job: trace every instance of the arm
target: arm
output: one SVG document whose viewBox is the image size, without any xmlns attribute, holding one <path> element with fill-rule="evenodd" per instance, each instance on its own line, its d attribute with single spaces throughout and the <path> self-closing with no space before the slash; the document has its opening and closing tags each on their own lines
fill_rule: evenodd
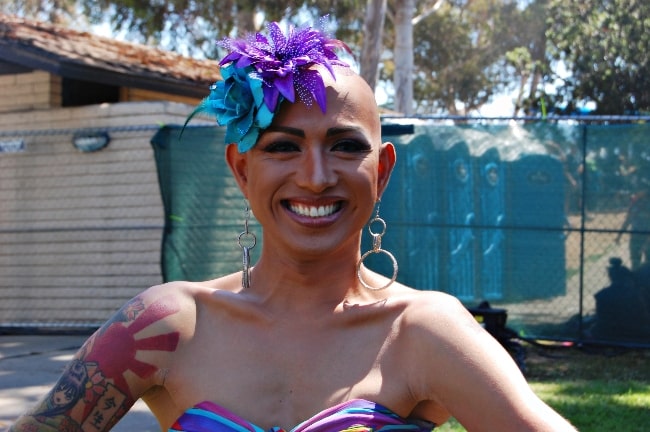
<svg viewBox="0 0 650 432">
<path fill-rule="evenodd" d="M 162 366 L 168 362 L 169 354 L 175 350 L 179 340 L 179 332 L 170 327 L 166 318 L 178 312 L 179 308 L 171 296 L 164 296 L 163 286 L 147 291 L 131 300 L 94 334 L 85 343 L 64 370 L 59 380 L 39 404 L 18 419 L 9 430 L 13 432 L 24 431 L 35 432 L 44 431 L 108 431 L 123 417 L 139 397 L 150 388 L 160 383 Z"/>
<path fill-rule="evenodd" d="M 415 305 L 408 321 L 411 358 L 414 364 L 408 366 L 413 375 L 409 379 L 413 393 L 417 395 L 419 400 L 436 402 L 430 406 L 442 406 L 470 432 L 492 431 L 509 432 L 576 432 L 575 428 L 535 395 L 512 358 L 502 346 L 478 324 L 472 315 L 453 296 L 437 295 Z M 423 403 L 420 413 L 426 414 L 427 403 Z"/>
</svg>

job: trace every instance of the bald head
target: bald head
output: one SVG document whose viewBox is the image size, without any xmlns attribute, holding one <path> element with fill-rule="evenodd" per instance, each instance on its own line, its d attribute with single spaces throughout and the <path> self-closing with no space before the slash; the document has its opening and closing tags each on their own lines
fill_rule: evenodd
<svg viewBox="0 0 650 432">
<path fill-rule="evenodd" d="M 281 124 L 289 114 L 294 117 L 298 112 L 302 116 L 308 116 L 315 122 L 317 119 L 321 123 L 338 119 L 348 124 L 355 124 L 364 128 L 371 137 L 373 142 L 380 143 L 381 139 L 381 126 L 379 112 L 373 91 L 362 77 L 347 67 L 334 67 L 335 78 L 324 68 L 320 71 L 326 88 L 326 112 L 322 113 L 316 102 L 306 103 L 299 99 L 294 103 L 284 100 L 278 111 L 272 124 Z M 314 128 L 317 123 L 311 124 Z"/>
</svg>

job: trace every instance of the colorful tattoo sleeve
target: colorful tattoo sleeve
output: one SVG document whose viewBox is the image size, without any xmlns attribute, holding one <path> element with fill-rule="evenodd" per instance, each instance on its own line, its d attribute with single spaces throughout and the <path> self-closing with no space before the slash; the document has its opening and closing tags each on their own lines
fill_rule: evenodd
<svg viewBox="0 0 650 432">
<path fill-rule="evenodd" d="M 92 336 L 88 339 L 75 358 L 65 368 L 59 380 L 40 405 L 29 414 L 20 419 L 10 430 L 35 432 L 55 430 L 60 431 L 108 431 L 128 410 L 140 395 L 133 394 L 125 373 L 130 372 L 142 379 L 148 379 L 158 370 L 158 366 L 136 359 L 139 351 L 174 351 L 178 344 L 180 333 L 176 331 L 157 335 L 150 337 L 138 338 L 137 333 L 168 316 L 181 310 L 175 301 L 163 297 L 146 307 L 141 297 L 136 297 L 128 303 L 109 321 Z"/>
</svg>

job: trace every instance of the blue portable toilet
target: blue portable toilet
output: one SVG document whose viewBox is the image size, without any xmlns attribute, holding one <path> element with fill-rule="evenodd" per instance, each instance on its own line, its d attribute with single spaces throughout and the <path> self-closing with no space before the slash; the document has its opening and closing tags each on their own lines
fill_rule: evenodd
<svg viewBox="0 0 650 432">
<path fill-rule="evenodd" d="M 436 185 L 439 181 L 439 177 L 442 154 L 434 145 L 434 137 L 425 133 L 419 133 L 405 144 L 402 154 L 404 173 L 403 179 L 404 199 L 402 205 L 405 210 L 404 220 L 406 247 L 406 259 L 403 263 L 405 274 L 405 280 L 410 286 L 424 290 L 442 290 L 440 274 L 441 232 L 439 225 L 441 213 L 441 201 L 440 190 Z"/>
<path fill-rule="evenodd" d="M 471 169 L 472 163 L 468 144 L 458 132 L 458 128 L 454 128 L 454 133 L 448 134 L 442 145 L 444 168 L 440 171 L 438 176 L 442 181 L 443 191 L 441 202 L 442 213 L 441 220 L 446 227 L 443 231 L 443 246 L 441 259 L 443 276 L 441 280 L 443 290 L 453 295 L 463 302 L 471 302 L 476 300 L 475 249 L 476 245 L 473 229 L 475 220 L 474 185 L 474 176 Z"/>
<path fill-rule="evenodd" d="M 475 180 L 475 207 L 476 211 L 475 224 L 477 228 L 475 232 L 476 239 L 475 260 L 477 284 L 477 295 L 483 300 L 503 300 L 504 270 L 505 249 L 503 227 L 505 220 L 505 194 L 504 167 L 498 150 L 495 146 L 494 136 L 484 131 L 472 131 L 472 139 L 466 139 L 470 145 L 472 160 L 472 168 Z"/>
<path fill-rule="evenodd" d="M 517 129 L 505 131 L 510 137 L 501 148 L 501 158 L 506 162 L 506 212 L 505 225 L 510 229 L 506 229 L 505 295 L 509 301 L 540 299 L 545 299 L 564 294 L 566 290 L 566 268 L 564 227 L 566 219 L 565 210 L 564 168 L 561 161 L 550 154 L 533 136 L 517 126 L 512 127 Z"/>
</svg>

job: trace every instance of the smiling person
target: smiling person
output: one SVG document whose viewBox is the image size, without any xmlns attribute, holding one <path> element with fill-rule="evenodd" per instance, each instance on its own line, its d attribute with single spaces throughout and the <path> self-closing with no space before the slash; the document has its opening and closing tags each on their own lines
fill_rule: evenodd
<svg viewBox="0 0 650 432">
<path fill-rule="evenodd" d="M 140 397 L 146 402 L 164 430 L 196 432 L 209 431 L 430 431 L 453 415 L 469 431 L 575 431 L 573 427 L 534 394 L 508 353 L 482 328 L 456 298 L 440 292 L 415 290 L 396 282 L 397 262 L 392 275 L 377 275 L 362 264 L 369 253 L 392 255 L 380 245 L 385 226 L 379 203 L 397 158 L 392 143 L 382 143 L 380 119 L 371 88 L 335 54 L 345 45 L 313 27 L 289 28 L 285 34 L 276 22 L 268 26 L 270 34 L 221 42 L 230 52 L 221 63 L 222 78 L 197 110 L 212 113 L 227 130 L 225 157 L 247 203 L 264 230 L 259 260 L 251 264 L 248 251 L 255 246 L 255 235 L 246 228 L 239 239 L 243 255 L 243 271 L 203 283 L 173 282 L 149 288 L 128 303 L 84 344 L 53 389 L 35 408 L 16 421 L 12 431 L 108 431 Z M 372 250 L 361 254 L 361 232 L 368 223 L 374 238 Z"/>
</svg>

